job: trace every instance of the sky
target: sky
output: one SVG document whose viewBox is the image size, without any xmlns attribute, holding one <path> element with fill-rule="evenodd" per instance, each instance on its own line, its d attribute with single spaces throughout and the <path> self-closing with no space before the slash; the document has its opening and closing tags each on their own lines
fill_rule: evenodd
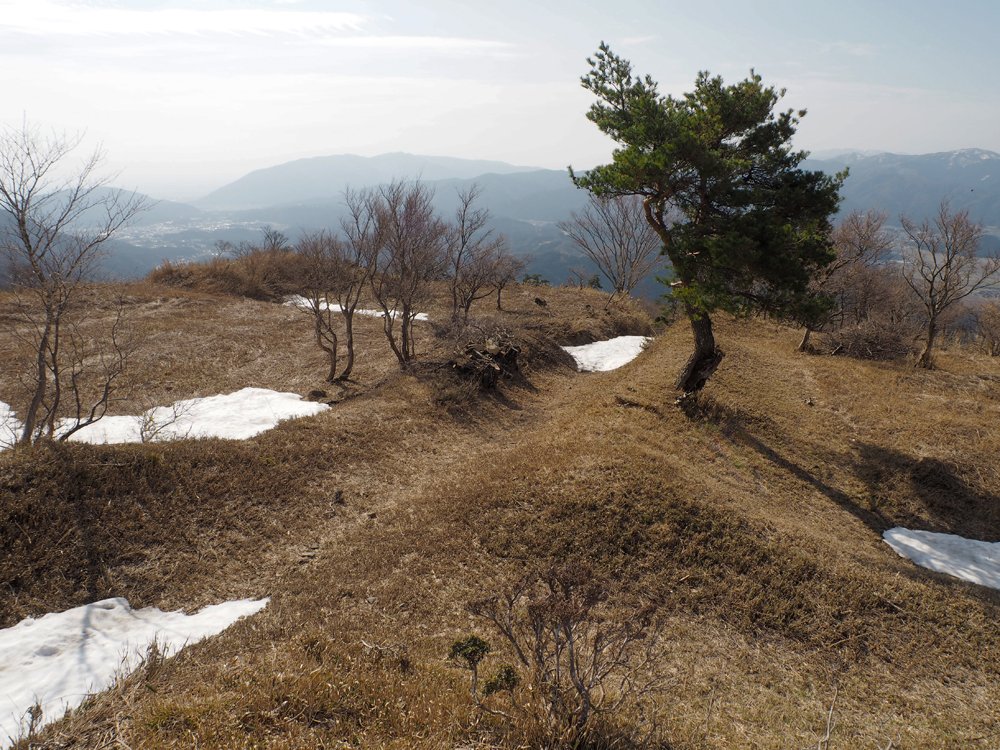
<svg viewBox="0 0 1000 750">
<path fill-rule="evenodd" d="M 993 0 L 842 0 L 836 3 L 813 0 L 638 0 L 616 3 L 575 0 L 0 0 L 0 63 L 6 71 L 0 121 L 9 128 L 32 122 L 51 132 L 86 133 L 81 150 L 103 147 L 117 183 L 164 199 L 193 200 L 251 171 L 299 158 L 346 153 L 370 156 L 393 151 L 492 160 L 549 168 L 588 168 L 610 159 L 614 144 L 584 117 L 594 98 L 579 85 L 600 42 L 659 82 L 661 93 L 683 95 L 703 69 L 734 83 L 755 70 L 768 85 L 788 89 L 780 108 L 807 108 L 794 144 L 812 152 L 845 147 L 916 154 L 976 147 L 1000 152 L 1000 4 Z"/>
</svg>

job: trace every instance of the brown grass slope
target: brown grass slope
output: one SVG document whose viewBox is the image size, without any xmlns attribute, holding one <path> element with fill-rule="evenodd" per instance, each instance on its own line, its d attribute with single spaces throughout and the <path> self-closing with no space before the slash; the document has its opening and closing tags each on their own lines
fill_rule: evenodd
<svg viewBox="0 0 1000 750">
<path fill-rule="evenodd" d="M 943 353 L 937 372 L 794 353 L 797 333 L 752 321 L 722 323 L 719 339 L 728 357 L 697 403 L 682 412 L 669 385 L 690 344 L 683 326 L 671 328 L 635 362 L 610 374 L 574 374 L 564 364 L 535 369 L 526 382 L 478 404 L 441 404 L 442 385 L 433 376 L 390 376 L 390 366 L 374 366 L 360 375 L 359 395 L 314 418 L 290 423 L 251 441 L 101 448 L 73 447 L 0 459 L 6 583 L 13 559 L 22 561 L 18 595 L 1 594 L 8 618 L 106 595 L 127 594 L 135 603 L 193 607 L 232 595 L 271 594 L 268 610 L 162 664 L 156 662 L 45 734 L 49 746 L 212 747 L 452 747 L 468 743 L 544 744 L 544 727 L 526 721 L 512 728 L 478 712 L 468 694 L 468 675 L 444 658 L 453 639 L 475 631 L 500 646 L 497 636 L 464 606 L 525 569 L 581 558 L 633 599 L 655 602 L 666 623 L 662 669 L 668 685 L 652 709 L 674 747 L 812 747 L 823 736 L 835 694 L 831 747 L 987 748 L 1000 731 L 1000 594 L 910 565 L 881 542 L 880 531 L 898 524 L 996 541 L 1000 537 L 997 414 L 1000 402 L 995 363 L 957 351 Z M 529 290 L 509 318 L 540 338 L 591 314 L 573 291 L 554 290 L 547 311 L 533 309 Z M 79 567 L 89 573 L 65 585 L 38 582 Z M 99 521 L 85 529 L 72 520 L 82 500 Z"/>
<path fill-rule="evenodd" d="M 140 383 L 129 400 L 112 404 L 111 413 L 137 413 L 148 407 L 255 386 L 303 394 L 324 389 L 334 409 L 318 417 L 295 421 L 247 441 L 203 440 L 112 446 L 61 444 L 0 454 L 0 625 L 108 596 L 127 596 L 134 605 L 198 606 L 222 597 L 269 590 L 274 570 L 317 544 L 321 534 L 316 515 L 337 529 L 359 512 L 377 512 L 377 506 L 426 471 L 440 471 L 522 416 L 514 398 L 533 387 L 522 379 L 499 396 L 500 414 L 481 415 L 468 403 L 471 390 L 455 379 L 444 363 L 454 354 L 455 336 L 477 334 L 445 323 L 418 326 L 421 372 L 403 377 L 384 340 L 379 319 L 359 315 L 356 327 L 359 340 L 355 378 L 345 383 L 325 384 L 323 354 L 312 343 L 310 318 L 301 311 L 279 304 L 138 284 L 128 289 L 132 320 L 144 331 Z M 592 314 L 602 295 L 588 291 L 552 290 L 553 300 L 562 299 L 560 318 L 534 304 L 534 289 L 508 295 L 506 321 L 540 372 L 571 371 L 571 359 L 552 343 L 551 326 L 588 340 L 649 323 L 636 310 Z M 17 367 L 6 367 L 0 375 L 0 399 L 18 404 Z M 487 306 L 473 322 L 492 323 L 495 317 Z M 445 308 L 432 308 L 434 320 L 447 321 Z M 94 310 L 87 325 L 101 325 L 100 309 Z"/>
</svg>

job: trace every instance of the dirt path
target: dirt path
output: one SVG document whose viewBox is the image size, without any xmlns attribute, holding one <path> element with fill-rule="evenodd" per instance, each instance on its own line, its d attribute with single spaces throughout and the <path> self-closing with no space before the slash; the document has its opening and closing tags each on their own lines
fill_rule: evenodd
<svg viewBox="0 0 1000 750">
<path fill-rule="evenodd" d="M 602 374 L 543 373 L 528 387 L 506 388 L 494 396 L 483 397 L 488 402 L 477 417 L 444 419 L 432 431 L 406 432 L 407 422 L 400 420 L 400 441 L 386 460 L 355 469 L 354 473 L 328 472 L 311 479 L 311 491 L 320 499 L 314 504 L 320 512 L 314 518 L 310 533 L 304 538 L 289 537 L 287 544 L 263 561 L 259 586 L 275 592 L 291 574 L 344 553 L 344 540 L 349 536 L 356 537 L 352 549 L 357 549 L 366 529 L 372 529 L 388 514 L 407 510 L 421 496 L 425 497 L 442 478 L 477 474 L 477 468 L 504 464 L 504 456 L 532 435 L 547 429 L 564 409 L 573 407 L 583 394 L 600 385 Z"/>
</svg>

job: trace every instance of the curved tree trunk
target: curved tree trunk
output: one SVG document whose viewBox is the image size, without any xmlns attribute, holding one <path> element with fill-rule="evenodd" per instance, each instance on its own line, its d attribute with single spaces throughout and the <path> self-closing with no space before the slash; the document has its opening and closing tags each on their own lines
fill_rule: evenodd
<svg viewBox="0 0 1000 750">
<path fill-rule="evenodd" d="M 354 361 L 353 321 L 353 312 L 344 316 L 345 320 L 345 346 L 347 351 L 346 364 L 338 379 L 344 381 L 349 379 L 353 369 Z"/>
<path fill-rule="evenodd" d="M 677 388 L 685 393 L 693 393 L 701 390 L 707 381 L 719 366 L 724 355 L 716 346 L 710 316 L 705 312 L 698 311 L 690 305 L 685 305 L 685 311 L 690 321 L 694 337 L 695 349 L 676 381 Z"/>
<path fill-rule="evenodd" d="M 413 313 L 408 305 L 404 303 L 400 312 L 400 346 L 405 362 L 409 363 L 414 357 L 412 334 Z"/>
<path fill-rule="evenodd" d="M 803 336 L 796 350 L 800 352 L 806 351 L 809 345 L 809 341 L 812 331 L 811 327 L 807 326 L 806 325 Z"/>
<path fill-rule="evenodd" d="M 315 333 L 318 346 L 328 355 L 330 363 L 330 370 L 326 380 L 328 382 L 333 382 L 336 378 L 337 348 L 338 343 L 336 334 L 331 331 L 327 331 L 324 335 L 320 318 L 317 317 L 315 323 Z M 324 339 L 329 342 L 329 346 L 325 343 Z"/>
<path fill-rule="evenodd" d="M 397 358 L 401 370 L 407 369 L 407 361 L 401 350 L 394 331 L 394 322 L 391 316 L 393 312 L 382 306 L 385 311 L 383 318 L 383 329 L 391 349 Z"/>
<path fill-rule="evenodd" d="M 927 339 L 925 347 L 918 361 L 918 366 L 927 369 L 933 368 L 932 350 L 936 335 L 936 318 L 932 316 L 928 323 L 927 330 Z"/>
</svg>

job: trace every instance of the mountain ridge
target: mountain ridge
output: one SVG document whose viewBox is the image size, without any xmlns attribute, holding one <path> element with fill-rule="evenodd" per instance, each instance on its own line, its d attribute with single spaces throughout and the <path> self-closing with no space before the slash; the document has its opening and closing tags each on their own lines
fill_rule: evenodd
<svg viewBox="0 0 1000 750">
<path fill-rule="evenodd" d="M 960 149 L 919 155 L 905 155 L 886 152 L 867 156 L 856 152 L 827 160 L 807 159 L 802 163 L 803 168 L 833 174 L 849 168 L 849 175 L 841 191 L 843 200 L 840 213 L 873 208 L 887 211 L 890 224 L 897 224 L 902 214 L 918 221 L 935 216 L 943 199 L 950 200 L 952 210 L 969 210 L 972 220 L 982 222 L 995 231 L 1000 225 L 1000 154 L 984 149 Z"/>
<path fill-rule="evenodd" d="M 403 152 L 393 152 L 370 157 L 348 154 L 308 157 L 253 171 L 191 203 L 196 208 L 212 210 L 236 210 L 289 205 L 336 197 L 348 186 L 357 187 L 385 182 L 402 177 L 418 178 L 428 181 L 444 179 L 467 179 L 490 173 L 505 174 L 535 171 L 539 168 L 512 165 L 505 162 L 410 154 Z"/>
</svg>

